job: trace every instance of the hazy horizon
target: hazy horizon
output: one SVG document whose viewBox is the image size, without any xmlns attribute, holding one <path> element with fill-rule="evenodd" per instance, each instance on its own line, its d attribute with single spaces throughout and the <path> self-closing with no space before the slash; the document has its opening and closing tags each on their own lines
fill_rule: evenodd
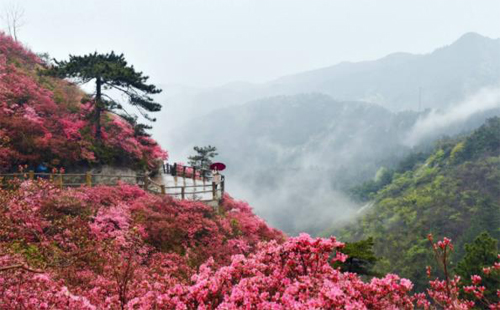
<svg viewBox="0 0 500 310">
<path fill-rule="evenodd" d="M 254 1 L 248 0 L 192 1 L 101 1 L 69 2 L 53 0 L 29 1 L 0 0 L 0 10 L 15 2 L 25 9 L 25 24 L 19 32 L 19 40 L 37 52 L 46 52 L 58 59 L 66 59 L 69 54 L 82 54 L 95 51 L 104 52 L 113 50 L 124 54 L 129 62 L 150 76 L 153 83 L 167 85 L 183 85 L 195 87 L 212 87 L 240 81 L 261 83 L 283 76 L 325 67 L 348 61 L 354 62 L 377 59 L 396 52 L 419 54 L 429 53 L 437 47 L 449 44 L 467 32 L 475 32 L 491 38 L 500 38 L 500 22 L 495 13 L 500 11 L 500 3 L 488 1 L 360 1 Z"/>
</svg>

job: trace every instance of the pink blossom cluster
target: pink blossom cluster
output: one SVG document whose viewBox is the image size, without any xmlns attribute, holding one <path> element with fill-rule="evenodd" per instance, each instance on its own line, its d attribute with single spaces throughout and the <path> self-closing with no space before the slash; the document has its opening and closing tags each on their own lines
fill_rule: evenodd
<svg viewBox="0 0 500 310">
<path fill-rule="evenodd" d="M 177 163 L 176 166 L 176 174 L 179 175 L 184 175 L 189 178 L 193 178 L 193 173 L 194 175 L 195 173 L 194 177 L 197 179 L 201 179 L 201 174 L 199 170 L 198 171 L 194 171 L 193 167 L 185 165 L 186 164 L 181 163 Z"/>
<path fill-rule="evenodd" d="M 395 275 L 389 275 L 382 279 L 375 279 L 368 283 L 361 281 L 355 274 L 343 273 L 331 267 L 332 262 L 344 259 L 343 255 L 330 257 L 332 252 L 344 245 L 333 238 L 327 239 L 314 239 L 304 233 L 298 237 L 290 239 L 282 245 L 273 241 L 260 245 L 256 253 L 248 256 L 238 255 L 233 257 L 230 265 L 216 268 L 211 260 L 201 266 L 200 271 L 192 277 L 190 285 L 178 285 L 153 298 L 142 298 L 137 301 L 144 308 L 157 306 L 170 309 L 406 309 L 412 309 L 412 298 L 408 293 L 412 286 L 410 282 Z"/>
<path fill-rule="evenodd" d="M 66 81 L 39 75 L 38 71 L 44 68 L 36 55 L 26 50 L 11 38 L 0 32 L 0 171 L 7 171 L 20 164 L 29 164 L 33 166 L 41 162 L 57 159 L 64 165 L 70 165 L 82 162 L 95 162 L 99 160 L 95 150 L 100 145 L 93 136 L 94 125 L 89 121 L 89 115 L 94 112 L 91 103 L 81 104 L 83 93 L 78 87 Z M 131 162 L 142 162 L 150 168 L 157 166 L 159 161 L 167 158 L 167 154 L 152 138 L 136 135 L 131 125 L 120 118 L 106 113 L 103 117 L 103 137 L 108 137 L 104 144 L 115 151 L 119 157 L 127 158 Z"/>
<path fill-rule="evenodd" d="M 73 295 L 63 283 L 63 281 L 54 280 L 50 275 L 43 273 L 34 273 L 25 271 L 21 269 L 9 272 L 9 277 L 0 276 L 0 305 L 2 309 L 19 309 L 34 310 L 57 309 L 70 309 L 95 310 L 98 308 L 93 305 L 84 297 Z"/>
<path fill-rule="evenodd" d="M 107 145 L 120 149 L 137 161 L 145 159 L 149 168 L 153 168 L 158 164 L 157 161 L 160 160 L 162 161 L 168 159 L 168 154 L 158 144 L 158 143 L 149 137 L 145 136 L 138 136 L 134 134 L 134 130 L 131 125 L 116 115 L 109 115 L 111 121 L 102 128 L 102 137 Z"/>
<path fill-rule="evenodd" d="M 457 276 L 431 280 L 426 293 L 412 294 L 412 282 L 393 274 L 363 282 L 357 274 L 339 271 L 332 263 L 345 261 L 346 255 L 339 251 L 345 245 L 334 238 L 313 238 L 306 234 L 287 239 L 282 233 L 267 226 L 265 222 L 253 214 L 248 204 L 234 200 L 227 194 L 218 210 L 198 202 L 176 200 L 147 193 L 136 186 L 122 184 L 116 187 L 103 186 L 91 188 L 59 189 L 43 181 L 27 181 L 10 190 L 0 190 L 0 309 L 416 309 L 471 309 L 479 303 L 486 304 L 483 294 L 485 289 L 481 275 L 472 276 L 472 285 L 464 287 Z M 445 254 L 449 254 L 451 240 L 446 239 L 433 246 L 437 256 L 446 267 Z M 497 272 L 499 268 L 497 264 L 486 269 L 490 275 Z M 489 302 L 488 309 L 499 309 L 500 305 Z M 465 298 L 460 294 L 462 290 L 468 294 Z"/>
<path fill-rule="evenodd" d="M 480 275 L 471 275 L 472 285 L 467 286 L 463 285 L 459 276 L 451 276 L 448 269 L 450 252 L 453 251 L 453 245 L 451 239 L 445 238 L 434 244 L 433 235 L 429 233 L 428 238 L 432 245 L 435 257 L 437 261 L 442 268 L 444 273 L 444 279 L 435 279 L 429 281 L 429 287 L 427 291 L 430 299 L 439 307 L 446 310 L 463 310 L 474 309 L 477 304 L 492 310 L 496 310 L 500 309 L 500 301 L 496 301 L 487 300 L 484 295 L 486 287 L 482 285 L 482 279 Z M 423 296 L 419 296 L 420 305 L 427 309 L 432 309 L 431 304 L 425 300 Z M 493 268 L 500 264 L 500 254 L 498 255 L 499 261 L 494 266 L 485 268 L 484 275 L 490 275 Z M 431 269 L 427 266 L 427 275 L 431 279 Z M 497 290 L 497 295 L 500 300 L 500 290 Z M 462 291 L 467 294 L 465 297 L 461 293 Z M 500 278 L 500 272 L 496 275 Z"/>
<path fill-rule="evenodd" d="M 123 184 L 116 187 L 100 187 L 63 190 L 53 187 L 51 182 L 42 181 L 25 181 L 15 190 L 0 190 L 0 283 L 7 284 L 0 286 L 0 309 L 13 309 L 18 308 L 37 309 L 35 305 L 49 309 L 118 309 L 133 302 L 137 303 L 145 296 L 151 296 L 181 284 L 187 284 L 199 266 L 211 258 L 216 266 L 228 265 L 233 254 L 247 255 L 256 249 L 259 242 L 266 240 L 284 241 L 284 234 L 271 228 L 252 213 L 245 203 L 234 201 L 228 195 L 222 208 L 225 215 L 199 202 L 176 201 L 171 198 L 152 195 L 135 186 Z M 17 297 L 12 299 L 14 292 Z"/>
<path fill-rule="evenodd" d="M 500 254 L 498 254 L 498 262 L 495 262 L 493 266 L 489 267 L 487 267 L 483 268 L 483 272 L 487 275 L 491 274 L 492 271 L 500 272 Z"/>
</svg>

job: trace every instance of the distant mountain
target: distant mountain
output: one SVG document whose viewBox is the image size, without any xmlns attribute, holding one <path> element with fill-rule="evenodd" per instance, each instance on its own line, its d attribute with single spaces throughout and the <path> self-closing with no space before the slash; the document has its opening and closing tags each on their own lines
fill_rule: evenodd
<svg viewBox="0 0 500 310">
<path fill-rule="evenodd" d="M 221 160 L 228 164 L 228 188 L 231 193 L 249 200 L 259 214 L 275 226 L 292 234 L 303 230 L 313 233 L 321 231 L 332 221 L 343 221 L 360 207 L 346 197 L 345 190 L 356 184 L 372 178 L 381 167 L 392 167 L 414 147 L 427 148 L 439 136 L 466 132 L 478 127 L 486 118 L 500 113 L 500 92 L 496 88 L 500 82 L 500 42 L 470 32 L 452 44 L 425 55 L 397 53 L 378 60 L 355 63 L 343 63 L 326 68 L 284 77 L 264 84 L 232 83 L 214 89 L 182 90 L 169 99 L 178 110 L 166 108 L 155 133 L 157 139 L 176 151 L 173 157 L 183 160 L 192 152 L 192 146 L 212 144 L 218 147 Z M 484 87 L 491 87 L 493 91 L 484 91 Z"/>
<path fill-rule="evenodd" d="M 467 33 L 450 45 L 440 48 L 429 54 L 417 55 L 406 53 L 395 53 L 378 60 L 352 63 L 346 62 L 324 68 L 282 77 L 266 83 L 257 84 L 244 82 L 235 82 L 209 89 L 186 87 L 175 85 L 162 85 L 164 90 L 163 96 L 164 108 L 158 115 L 160 123 L 154 130 L 155 137 L 165 145 L 172 145 L 172 132 L 179 132 L 188 121 L 221 108 L 243 104 L 247 102 L 269 97 L 307 93 L 321 93 L 326 94 L 339 101 L 360 101 L 378 104 L 392 111 L 436 109 L 446 110 L 484 87 L 494 87 L 500 85 L 500 39 L 491 39 L 475 33 Z"/>
<path fill-rule="evenodd" d="M 446 108 L 467 96 L 476 92 L 483 87 L 497 85 L 500 81 L 500 39 L 495 40 L 473 33 L 468 33 L 450 45 L 440 48 L 429 54 L 423 55 L 415 55 L 404 53 L 392 54 L 379 60 L 354 63 L 342 63 L 334 66 L 281 78 L 268 84 L 267 88 L 269 92 L 297 93 L 315 91 L 327 94 L 338 100 L 360 100 L 379 104 L 394 111 L 419 109 L 419 88 L 421 92 L 421 109 L 430 108 Z"/>
<path fill-rule="evenodd" d="M 408 128 L 416 119 L 417 113 L 405 113 L 410 120 L 399 118 L 395 114 L 380 106 L 361 102 L 349 101 L 340 102 L 322 94 L 299 94 L 301 95 L 272 97 L 254 101 L 241 105 L 217 110 L 205 116 L 194 119 L 190 124 L 197 124 L 190 129 L 177 133 L 178 144 L 187 141 L 198 144 L 213 143 L 220 146 L 221 153 L 231 156 L 227 160 L 235 165 L 268 166 L 272 167 L 281 166 L 287 167 L 304 166 L 303 158 L 305 154 L 314 155 L 308 166 L 337 167 L 342 160 L 332 157 L 332 151 L 352 146 L 356 138 L 358 145 L 362 140 L 374 147 L 369 157 L 376 157 L 380 153 L 387 153 L 390 144 L 401 139 L 401 127 Z M 352 160 L 365 154 L 349 154 L 346 159 Z M 381 146 L 386 148 L 377 150 Z"/>
<path fill-rule="evenodd" d="M 193 145 L 217 145 L 221 158 L 229 167 L 227 172 L 229 192 L 250 199 L 258 212 L 275 225 L 291 233 L 306 230 L 312 232 L 322 230 L 328 221 L 340 214 L 335 208 L 346 207 L 344 215 L 349 214 L 348 199 L 341 193 L 343 189 L 371 177 L 381 165 L 388 165 L 405 154 L 409 150 L 400 143 L 404 134 L 416 121 L 418 114 L 413 112 L 394 113 L 377 105 L 351 101 L 340 102 L 321 94 L 304 94 L 300 95 L 272 97 L 237 106 L 217 110 L 205 116 L 190 121 L 191 125 L 176 133 L 173 145 L 186 147 L 186 154 Z M 309 220 L 304 220 L 304 216 L 296 216 L 303 212 L 309 215 Z M 313 209 L 317 215 L 327 213 L 320 218 L 310 213 Z"/>
<path fill-rule="evenodd" d="M 431 53 L 421 55 L 405 53 L 394 53 L 378 60 L 358 62 L 344 62 L 328 67 L 287 76 L 266 83 L 258 84 L 240 82 L 230 83 L 220 87 L 208 89 L 201 89 L 191 92 L 189 98 L 179 98 L 182 105 L 202 113 L 223 107 L 240 104 L 264 97 L 316 92 L 327 94 L 337 100 L 344 101 L 352 100 L 376 103 L 393 111 L 412 110 L 423 110 L 427 108 L 446 108 L 484 87 L 495 86 L 500 83 L 500 39 L 493 39 L 474 33 L 467 33 L 451 44 L 437 49 Z"/>
</svg>

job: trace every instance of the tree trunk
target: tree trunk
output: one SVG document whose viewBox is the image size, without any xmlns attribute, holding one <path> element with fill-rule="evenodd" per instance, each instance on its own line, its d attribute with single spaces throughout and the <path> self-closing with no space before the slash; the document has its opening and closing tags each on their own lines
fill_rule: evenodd
<svg viewBox="0 0 500 310">
<path fill-rule="evenodd" d="M 102 82 L 99 76 L 96 80 L 96 86 L 95 107 L 95 118 L 96 130 L 95 137 L 97 140 L 101 140 L 101 114 L 102 110 L 101 101 L 101 92 Z"/>
</svg>

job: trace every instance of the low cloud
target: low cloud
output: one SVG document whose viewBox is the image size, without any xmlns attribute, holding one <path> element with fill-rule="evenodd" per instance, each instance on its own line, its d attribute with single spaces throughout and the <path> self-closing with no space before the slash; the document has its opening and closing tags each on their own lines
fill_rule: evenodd
<svg viewBox="0 0 500 310">
<path fill-rule="evenodd" d="M 424 140 L 443 132 L 443 130 L 452 126 L 466 121 L 476 114 L 499 108 L 500 108 L 500 85 L 499 87 L 489 88 L 485 88 L 470 96 L 458 104 L 446 111 L 433 110 L 423 117 L 418 120 L 408 134 L 404 142 L 408 146 L 412 147 L 418 144 Z"/>
</svg>

